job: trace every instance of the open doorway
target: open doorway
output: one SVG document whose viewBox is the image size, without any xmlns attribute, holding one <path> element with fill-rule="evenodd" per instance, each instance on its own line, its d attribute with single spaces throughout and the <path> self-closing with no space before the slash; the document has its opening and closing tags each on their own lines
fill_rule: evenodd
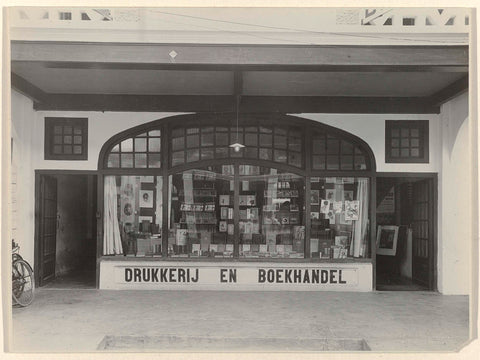
<svg viewBox="0 0 480 360">
<path fill-rule="evenodd" d="M 53 172 L 40 172 L 36 173 L 36 226 L 35 247 L 36 251 L 35 262 L 36 285 L 47 288 L 95 288 L 96 254 L 96 218 L 97 176 L 92 174 Z"/>
<path fill-rule="evenodd" d="M 430 174 L 424 176 L 409 174 L 400 174 L 393 176 L 377 177 L 376 209 L 377 231 L 376 282 L 376 290 L 408 291 L 436 289 L 435 269 L 436 215 L 436 176 Z"/>
</svg>

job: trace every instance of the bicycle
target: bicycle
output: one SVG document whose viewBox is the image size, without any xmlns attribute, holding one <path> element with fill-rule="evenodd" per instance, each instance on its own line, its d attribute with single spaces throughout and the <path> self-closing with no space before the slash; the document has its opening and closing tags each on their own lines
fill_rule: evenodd
<svg viewBox="0 0 480 360">
<path fill-rule="evenodd" d="M 28 306 L 33 302 L 34 296 L 34 280 L 33 271 L 30 265 L 18 254 L 20 247 L 12 241 L 12 293 L 13 305 L 18 305 L 22 307 Z"/>
</svg>

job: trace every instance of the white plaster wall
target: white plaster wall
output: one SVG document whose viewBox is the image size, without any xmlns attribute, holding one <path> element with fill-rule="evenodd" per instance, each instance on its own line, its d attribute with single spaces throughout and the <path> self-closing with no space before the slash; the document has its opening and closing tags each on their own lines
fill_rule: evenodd
<svg viewBox="0 0 480 360">
<path fill-rule="evenodd" d="M 400 172 L 437 172 L 440 168 L 440 128 L 438 116 L 430 114 L 426 115 L 370 114 L 293 114 L 293 115 L 317 121 L 340 128 L 360 137 L 369 144 L 376 156 L 377 171 Z M 137 125 L 162 118 L 179 114 L 180 113 L 141 113 L 119 112 L 92 112 L 38 111 L 37 115 L 39 120 L 35 125 L 35 133 L 44 135 L 44 117 L 87 117 L 89 121 L 89 148 L 88 161 L 67 161 L 43 160 L 44 136 L 38 136 L 34 145 L 34 164 L 37 169 L 72 169 L 97 170 L 98 156 L 102 146 L 112 135 L 129 128 Z M 428 164 L 385 164 L 385 120 L 430 120 L 430 160 Z"/>
<path fill-rule="evenodd" d="M 468 116 L 468 94 L 465 94 L 450 101 L 442 106 L 440 117 L 441 121 L 442 153 L 442 167 L 439 177 L 439 202 L 438 267 L 438 285 L 440 293 L 449 294 L 470 294 L 471 264 L 470 258 L 473 235 L 471 226 L 472 222 L 472 154 L 470 136 L 471 123 Z"/>
<path fill-rule="evenodd" d="M 12 222 L 16 228 L 14 235 L 14 239 L 20 246 L 21 255 L 33 266 L 34 254 L 34 178 L 32 156 L 33 147 L 32 145 L 35 134 L 33 130 L 33 125 L 36 121 L 37 116 L 33 109 L 33 104 L 31 100 L 13 90 L 11 96 L 12 108 L 11 115 L 12 119 L 11 134 L 13 141 L 12 169 L 15 169 L 16 173 L 17 186 L 16 191 L 16 219 L 12 219 Z"/>
<path fill-rule="evenodd" d="M 440 153 L 441 144 L 440 131 L 440 123 L 437 115 L 429 114 L 329 114 L 300 114 L 299 116 L 313 120 L 332 126 L 340 128 L 361 138 L 369 145 L 375 155 L 378 172 L 439 172 L 441 160 Z M 428 164 L 389 164 L 385 163 L 385 120 L 429 120 L 429 154 L 430 158 Z"/>
</svg>

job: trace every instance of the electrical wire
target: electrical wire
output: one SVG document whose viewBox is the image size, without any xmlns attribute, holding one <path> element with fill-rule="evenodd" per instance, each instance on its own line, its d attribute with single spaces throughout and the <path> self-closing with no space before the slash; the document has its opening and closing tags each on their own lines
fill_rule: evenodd
<svg viewBox="0 0 480 360">
<path fill-rule="evenodd" d="M 307 33 L 342 36 L 361 38 L 370 38 L 387 40 L 426 42 L 441 44 L 450 44 L 454 43 L 463 44 L 466 42 L 460 41 L 443 41 L 427 39 L 417 39 L 386 36 L 378 36 L 366 34 L 361 34 L 343 33 L 322 31 L 299 29 L 287 27 L 279 27 L 257 24 L 253 24 L 208 18 L 196 16 L 149 9 L 149 12 L 173 16 L 188 18 L 206 21 L 246 26 L 276 30 L 283 30 L 301 33 Z M 227 30 L 216 28 L 211 29 L 221 30 L 221 31 L 258 37 L 274 40 L 279 40 L 304 43 L 302 44 L 308 44 L 305 42 L 297 41 L 289 39 L 274 38 L 270 38 L 258 35 L 254 35 L 250 33 L 246 33 L 241 31 Z M 201 27 L 198 25 L 189 24 L 187 25 Z M 311 45 L 319 45 L 315 43 L 308 43 Z"/>
<path fill-rule="evenodd" d="M 257 34 L 253 34 L 249 32 L 243 32 L 231 30 L 227 30 L 215 27 L 198 25 L 191 24 L 179 22 L 174 21 L 162 20 L 163 22 L 168 23 L 179 25 L 185 25 L 198 28 L 205 29 L 221 31 L 222 32 L 236 34 L 236 35 L 240 34 L 257 38 L 280 41 L 296 43 L 306 45 L 319 45 L 315 43 L 308 43 L 308 42 L 291 39 L 287 39 L 275 37 L 266 36 Z"/>
</svg>

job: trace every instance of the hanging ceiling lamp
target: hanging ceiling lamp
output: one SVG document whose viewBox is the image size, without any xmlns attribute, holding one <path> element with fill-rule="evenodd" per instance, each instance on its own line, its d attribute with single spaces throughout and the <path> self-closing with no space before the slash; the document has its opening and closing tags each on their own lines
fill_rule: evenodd
<svg viewBox="0 0 480 360">
<path fill-rule="evenodd" d="M 239 142 L 239 111 L 240 99 L 240 95 L 237 95 L 236 98 L 236 142 L 228 146 L 232 148 L 233 148 L 235 152 L 239 152 L 241 148 L 243 148 L 246 146 Z"/>
</svg>

